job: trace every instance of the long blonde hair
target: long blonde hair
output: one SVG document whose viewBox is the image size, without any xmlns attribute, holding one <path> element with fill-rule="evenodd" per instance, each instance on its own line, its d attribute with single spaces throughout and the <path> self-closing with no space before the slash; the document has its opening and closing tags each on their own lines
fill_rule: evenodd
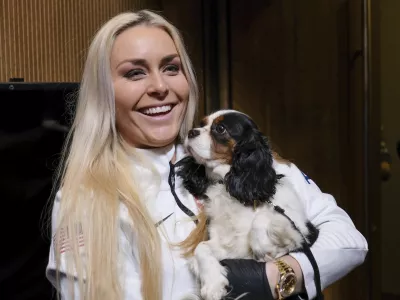
<svg viewBox="0 0 400 300">
<path fill-rule="evenodd" d="M 137 188 L 133 182 L 131 171 L 131 162 L 127 160 L 132 150 L 126 145 L 116 129 L 114 92 L 111 78 L 110 61 L 111 52 L 115 38 L 123 31 L 137 25 L 156 26 L 166 31 L 172 37 L 182 62 L 183 70 L 188 82 L 190 91 L 186 114 L 178 136 L 184 137 L 193 124 L 198 100 L 198 90 L 193 69 L 178 30 L 158 14 L 145 10 L 135 12 L 128 12 L 117 15 L 102 26 L 95 36 L 89 48 L 81 82 L 74 121 L 64 147 L 63 156 L 58 175 L 62 193 L 56 224 L 56 238 L 59 242 L 66 229 L 70 237 L 70 250 L 65 253 L 66 267 L 70 275 L 76 271 L 80 289 L 80 299 L 90 300 L 119 299 L 123 297 L 123 289 L 119 280 L 117 259 L 118 253 L 118 225 L 119 206 L 121 202 L 126 206 L 132 221 L 132 229 L 136 237 L 141 269 L 142 297 L 147 300 L 160 300 L 162 296 L 162 280 L 161 241 L 157 230 L 145 204 L 140 201 Z M 60 251 L 56 251 L 57 270 L 60 268 Z M 79 248 L 80 238 L 79 234 L 83 236 L 84 248 Z"/>
</svg>

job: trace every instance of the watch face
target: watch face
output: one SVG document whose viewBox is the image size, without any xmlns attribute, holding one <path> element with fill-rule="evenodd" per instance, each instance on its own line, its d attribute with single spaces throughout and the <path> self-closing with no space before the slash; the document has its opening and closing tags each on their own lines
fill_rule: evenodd
<svg viewBox="0 0 400 300">
<path fill-rule="evenodd" d="M 294 273 L 288 273 L 284 275 L 281 281 L 280 287 L 280 291 L 282 295 L 282 296 L 286 297 L 291 295 L 293 292 L 295 288 L 297 281 L 297 279 Z"/>
</svg>

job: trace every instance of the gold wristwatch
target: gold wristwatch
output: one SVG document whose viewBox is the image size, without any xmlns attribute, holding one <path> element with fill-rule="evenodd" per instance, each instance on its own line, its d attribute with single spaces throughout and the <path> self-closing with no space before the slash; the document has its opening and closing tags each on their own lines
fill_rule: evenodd
<svg viewBox="0 0 400 300">
<path fill-rule="evenodd" d="M 297 282 L 297 278 L 292 268 L 287 263 L 282 260 L 278 259 L 273 262 L 277 265 L 280 275 L 279 273 L 279 278 L 278 282 L 276 286 L 276 290 L 278 297 L 279 300 L 281 300 L 288 297 L 293 294 Z"/>
</svg>

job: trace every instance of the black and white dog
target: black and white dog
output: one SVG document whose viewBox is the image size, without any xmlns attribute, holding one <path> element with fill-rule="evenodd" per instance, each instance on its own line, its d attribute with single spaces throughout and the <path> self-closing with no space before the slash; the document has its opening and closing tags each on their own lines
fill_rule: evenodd
<svg viewBox="0 0 400 300">
<path fill-rule="evenodd" d="M 318 237 L 318 231 L 307 219 L 304 207 L 291 183 L 285 176 L 277 174 L 273 166 L 274 158 L 267 139 L 260 131 L 250 117 L 240 112 L 232 110 L 221 110 L 204 118 L 199 128 L 191 129 L 183 145 L 190 154 L 178 163 L 178 176 L 182 177 L 185 187 L 195 196 L 203 200 L 205 214 L 208 220 L 208 240 L 198 243 L 190 262 L 193 271 L 201 283 L 201 296 L 207 300 L 219 300 L 227 294 L 227 284 L 226 271 L 219 261 L 229 258 L 246 258 L 266 261 L 277 258 L 292 251 L 300 251 L 305 243 L 312 245 Z M 296 224 L 297 231 L 289 219 L 275 210 L 276 205 L 282 208 L 287 216 Z"/>
</svg>

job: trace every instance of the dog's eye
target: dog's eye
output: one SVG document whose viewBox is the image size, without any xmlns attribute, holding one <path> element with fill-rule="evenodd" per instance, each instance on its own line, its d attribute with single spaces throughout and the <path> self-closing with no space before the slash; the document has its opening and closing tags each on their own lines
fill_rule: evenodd
<svg viewBox="0 0 400 300">
<path fill-rule="evenodd" d="M 219 134 L 225 134 L 226 130 L 224 126 L 220 124 L 218 124 L 217 126 L 216 124 L 215 131 Z"/>
</svg>

